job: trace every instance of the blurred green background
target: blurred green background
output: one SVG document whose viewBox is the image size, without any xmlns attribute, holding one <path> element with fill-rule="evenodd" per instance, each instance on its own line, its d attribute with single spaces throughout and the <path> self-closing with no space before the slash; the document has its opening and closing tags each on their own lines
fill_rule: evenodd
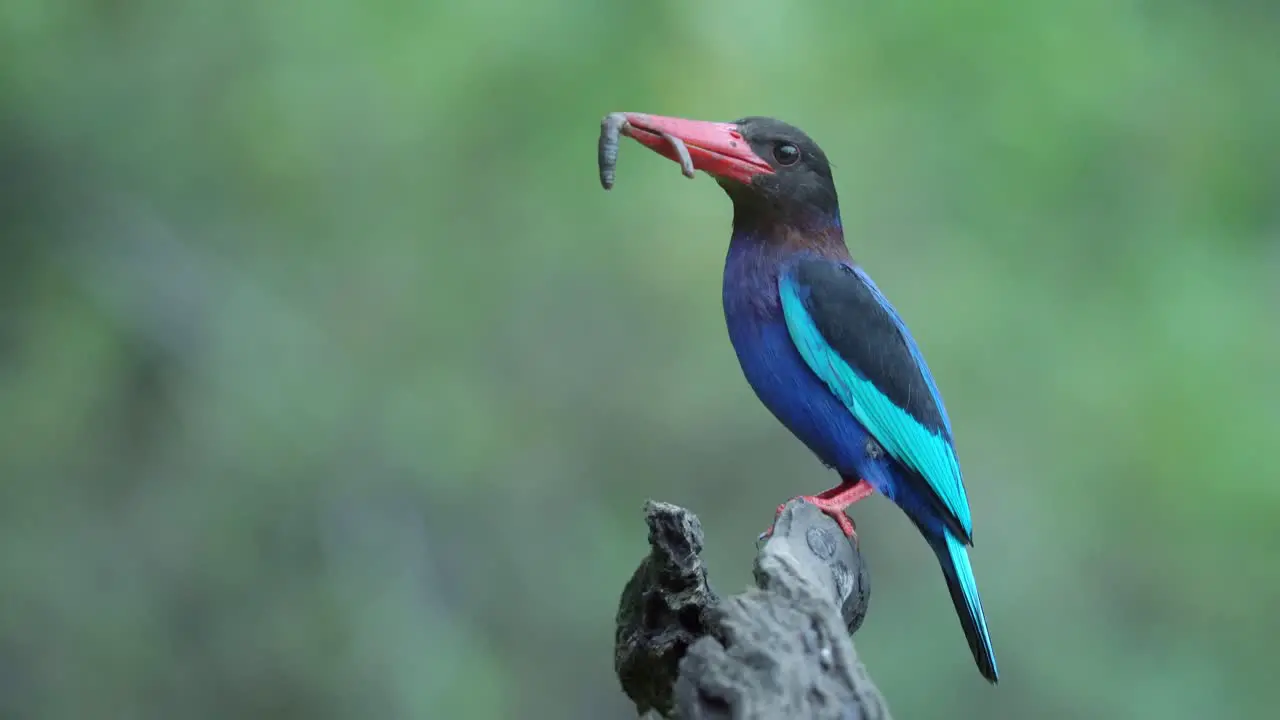
<svg viewBox="0 0 1280 720">
<path fill-rule="evenodd" d="M 947 399 L 974 508 L 977 570 L 1003 676 L 991 689 L 974 669 L 933 557 L 900 512 L 879 498 L 855 509 L 874 584 L 871 612 L 856 644 L 898 718 L 1260 718 L 1274 715 L 1280 595 L 1280 395 L 1277 273 L 1280 269 L 1280 11 L 1275 3 L 1111 0 L 946 2 L 329 2 L 5 0 L 0 6 L 0 710 L 2 718 L 629 718 L 611 663 L 617 595 L 646 548 L 640 506 L 651 497 L 687 505 L 703 517 L 716 586 L 728 593 L 748 584 L 755 537 L 786 497 L 827 488 L 834 478 L 759 405 L 741 376 L 724 330 L 719 288 L 731 207 L 710 179 L 682 180 L 675 165 L 626 140 L 614 193 L 598 188 L 594 141 L 604 112 L 630 110 L 723 120 L 756 113 L 778 116 L 810 131 L 834 160 L 850 246 L 913 327 Z"/>
</svg>

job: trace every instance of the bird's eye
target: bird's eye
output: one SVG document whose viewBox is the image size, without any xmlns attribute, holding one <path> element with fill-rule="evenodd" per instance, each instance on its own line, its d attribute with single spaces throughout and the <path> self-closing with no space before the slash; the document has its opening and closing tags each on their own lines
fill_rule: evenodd
<svg viewBox="0 0 1280 720">
<path fill-rule="evenodd" d="M 798 148 L 794 145 L 790 143 L 782 143 L 775 146 L 773 152 L 774 158 L 780 165 L 787 166 L 795 164 L 799 159 L 801 154 Z"/>
</svg>

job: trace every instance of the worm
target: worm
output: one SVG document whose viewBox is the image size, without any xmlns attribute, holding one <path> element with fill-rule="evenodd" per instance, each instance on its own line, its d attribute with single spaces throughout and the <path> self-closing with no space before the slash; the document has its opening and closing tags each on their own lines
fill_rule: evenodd
<svg viewBox="0 0 1280 720">
<path fill-rule="evenodd" d="M 616 165 L 618 156 L 620 135 L 622 129 L 627 123 L 626 116 L 618 111 L 605 116 L 601 123 L 601 131 L 598 144 L 598 160 L 600 180 L 603 188 L 608 191 L 613 187 L 616 175 Z"/>
<path fill-rule="evenodd" d="M 600 181 L 603 188 L 608 191 L 613 187 L 616 177 L 616 168 L 621 132 L 629 124 L 624 113 L 616 112 L 605 116 L 601 123 L 601 131 L 598 143 L 598 161 Z M 695 169 L 686 144 L 679 138 L 665 131 L 657 133 L 663 140 L 669 144 L 677 156 L 683 175 L 689 178 L 695 177 Z"/>
<path fill-rule="evenodd" d="M 661 132 L 660 136 L 669 143 L 677 154 L 683 175 L 689 178 L 694 178 L 695 171 L 691 157 L 686 145 L 681 139 L 666 132 Z"/>
</svg>

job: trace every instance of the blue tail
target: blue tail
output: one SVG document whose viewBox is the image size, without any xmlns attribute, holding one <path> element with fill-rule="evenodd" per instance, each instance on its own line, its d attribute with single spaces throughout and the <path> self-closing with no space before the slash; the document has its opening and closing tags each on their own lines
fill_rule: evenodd
<svg viewBox="0 0 1280 720">
<path fill-rule="evenodd" d="M 998 683 L 998 672 L 991 641 L 989 636 L 976 582 L 965 545 L 948 531 L 943 530 L 939 533 L 927 533 L 926 537 L 937 555 L 943 570 L 948 588 L 972 654 L 982 675 L 993 684 Z"/>
</svg>

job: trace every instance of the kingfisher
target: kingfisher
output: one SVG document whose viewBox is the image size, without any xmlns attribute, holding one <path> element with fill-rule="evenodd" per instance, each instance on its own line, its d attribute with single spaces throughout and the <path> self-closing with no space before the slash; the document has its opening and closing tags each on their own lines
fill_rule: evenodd
<svg viewBox="0 0 1280 720">
<path fill-rule="evenodd" d="M 832 169 L 823 150 L 801 129 L 769 117 L 748 117 L 732 122 L 712 122 L 639 113 L 623 113 L 622 133 L 667 157 L 712 175 L 733 203 L 733 221 L 723 275 L 722 297 L 728 335 L 746 380 L 766 409 L 841 479 L 837 486 L 816 495 L 801 497 L 834 518 L 848 537 L 856 533 L 845 508 L 879 491 L 906 514 L 936 554 L 971 653 L 982 676 L 994 685 L 999 681 L 996 661 L 967 548 L 972 546 L 972 520 L 949 420 L 939 391 L 920 350 L 901 317 L 866 272 L 851 256 L 844 237 Z"/>
</svg>

